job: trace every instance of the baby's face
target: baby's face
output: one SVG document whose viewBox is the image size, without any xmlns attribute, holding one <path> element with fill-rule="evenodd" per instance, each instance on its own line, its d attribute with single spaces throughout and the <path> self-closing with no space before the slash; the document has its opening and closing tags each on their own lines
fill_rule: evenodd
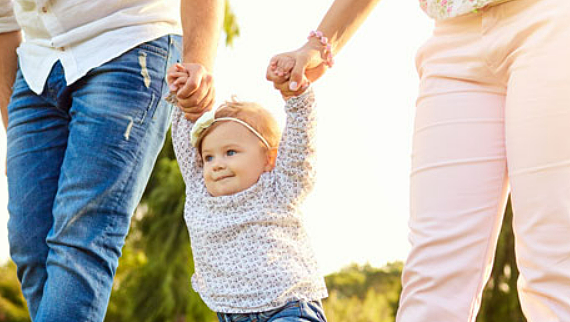
<svg viewBox="0 0 570 322">
<path fill-rule="evenodd" d="M 202 149 L 203 173 L 207 190 L 213 196 L 231 195 L 244 190 L 256 183 L 263 172 L 271 171 L 272 167 L 267 150 L 258 137 L 242 125 L 236 122 L 228 121 L 224 121 L 219 124 L 204 137 L 202 141 Z"/>
</svg>

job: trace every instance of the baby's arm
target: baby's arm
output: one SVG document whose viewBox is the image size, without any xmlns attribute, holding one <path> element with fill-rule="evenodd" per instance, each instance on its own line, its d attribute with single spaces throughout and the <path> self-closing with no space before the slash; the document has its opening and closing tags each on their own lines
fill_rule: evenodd
<svg viewBox="0 0 570 322">
<path fill-rule="evenodd" d="M 286 195 L 288 201 L 295 203 L 302 202 L 307 194 L 312 188 L 314 183 L 315 167 L 315 141 L 316 121 L 315 100 L 312 88 L 308 88 L 306 92 L 298 96 L 289 98 L 286 103 L 285 108 L 286 116 L 286 125 L 284 130 L 279 148 L 275 167 L 273 171 L 276 178 L 277 189 Z"/>
<path fill-rule="evenodd" d="M 196 148 L 193 147 L 190 142 L 190 135 L 193 123 L 185 117 L 183 112 L 178 107 L 174 107 L 172 117 L 172 142 L 177 161 L 187 188 L 187 191 L 198 193 L 204 187 L 200 160 Z"/>
</svg>

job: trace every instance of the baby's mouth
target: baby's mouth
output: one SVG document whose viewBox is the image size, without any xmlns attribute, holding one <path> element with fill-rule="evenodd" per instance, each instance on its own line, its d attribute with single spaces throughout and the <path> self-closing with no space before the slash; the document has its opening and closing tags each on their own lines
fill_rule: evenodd
<svg viewBox="0 0 570 322">
<path fill-rule="evenodd" d="M 228 178 L 230 178 L 233 176 L 231 175 L 221 175 L 223 176 L 216 177 L 214 181 L 217 182 L 224 180 Z"/>
</svg>

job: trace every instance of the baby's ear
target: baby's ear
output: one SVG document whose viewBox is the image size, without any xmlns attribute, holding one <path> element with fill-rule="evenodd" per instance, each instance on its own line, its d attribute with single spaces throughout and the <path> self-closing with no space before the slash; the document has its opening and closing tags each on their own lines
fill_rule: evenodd
<svg viewBox="0 0 570 322">
<path fill-rule="evenodd" d="M 276 148 L 269 148 L 267 152 L 267 163 L 265 169 L 266 172 L 272 171 L 275 166 L 278 149 Z"/>
</svg>

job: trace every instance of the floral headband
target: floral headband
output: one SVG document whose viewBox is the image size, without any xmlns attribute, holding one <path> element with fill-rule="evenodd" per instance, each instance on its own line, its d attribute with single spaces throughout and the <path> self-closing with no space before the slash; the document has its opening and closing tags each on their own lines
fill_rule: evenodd
<svg viewBox="0 0 570 322">
<path fill-rule="evenodd" d="M 196 147 L 205 130 L 209 128 L 213 123 L 220 121 L 233 121 L 238 123 L 244 126 L 259 138 L 263 142 L 265 146 L 269 149 L 271 148 L 269 144 L 265 138 L 257 131 L 251 126 L 247 123 L 237 118 L 229 117 L 225 117 L 215 118 L 216 109 L 205 113 L 196 121 L 191 131 L 191 137 L 190 139 L 192 146 Z"/>
</svg>

